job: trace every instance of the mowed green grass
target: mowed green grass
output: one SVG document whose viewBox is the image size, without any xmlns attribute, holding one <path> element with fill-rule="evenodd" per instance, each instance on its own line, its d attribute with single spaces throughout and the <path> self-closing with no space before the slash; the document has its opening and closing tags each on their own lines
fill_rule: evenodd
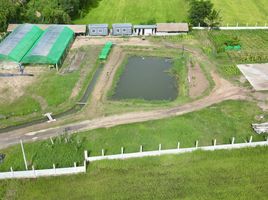
<svg viewBox="0 0 268 200">
<path fill-rule="evenodd" d="M 144 151 L 154 150 L 158 149 L 158 145 L 161 144 L 163 149 L 177 148 L 177 142 L 180 142 L 181 147 L 193 147 L 197 139 L 200 146 L 212 145 L 212 139 L 217 139 L 217 144 L 228 144 L 231 138 L 235 137 L 237 142 L 244 142 L 248 140 L 250 136 L 253 136 L 253 141 L 264 140 L 264 137 L 254 133 L 250 124 L 256 122 L 255 117 L 263 113 L 266 119 L 267 116 L 253 103 L 242 101 L 227 101 L 220 104 L 212 106 L 203 110 L 181 116 L 159 120 L 118 126 L 111 128 L 106 128 L 89 131 L 75 135 L 74 137 L 69 138 L 67 143 L 64 137 L 54 138 L 54 145 L 51 144 L 50 140 L 25 144 L 25 150 L 29 168 L 33 165 L 38 169 L 43 168 L 51 168 L 54 163 L 57 167 L 73 166 L 73 162 L 83 163 L 84 150 L 88 150 L 91 156 L 100 155 L 103 148 L 107 154 L 119 154 L 121 147 L 125 147 L 125 152 L 138 152 L 141 144 L 143 147 Z M 20 145 L 15 146 L 1 151 L 0 152 L 6 154 L 5 162 L 0 165 L 0 171 L 9 171 L 11 165 L 14 170 L 24 170 L 24 165 Z"/>
<path fill-rule="evenodd" d="M 67 200 L 72 199 L 116 200 L 125 199 L 183 199 L 187 200 L 198 199 L 202 200 L 215 199 L 225 199 L 262 200 L 267 199 L 268 193 L 267 189 L 268 185 L 268 147 L 255 147 L 257 148 L 233 150 L 224 150 L 212 152 L 197 152 L 179 155 L 151 157 L 136 159 L 112 161 L 103 161 L 91 163 L 86 174 L 61 177 L 42 178 L 34 180 L 8 180 L 0 182 L 0 199 L 18 199 L 22 200 L 41 199 L 63 199 Z"/>
<path fill-rule="evenodd" d="M 92 8 L 84 18 L 75 20 L 73 22 L 77 24 L 100 23 L 110 23 L 108 24 L 117 23 L 128 22 L 136 24 L 140 23 L 144 23 L 154 19 L 158 22 L 167 22 L 172 21 L 181 22 L 187 20 L 187 14 L 189 7 L 188 0 L 115 0 L 101 0 L 96 7 Z M 254 25 L 258 23 L 263 26 L 268 20 L 268 0 L 212 0 L 216 9 L 221 10 L 224 24 L 236 25 L 237 22 L 244 25 L 247 23 Z"/>
</svg>

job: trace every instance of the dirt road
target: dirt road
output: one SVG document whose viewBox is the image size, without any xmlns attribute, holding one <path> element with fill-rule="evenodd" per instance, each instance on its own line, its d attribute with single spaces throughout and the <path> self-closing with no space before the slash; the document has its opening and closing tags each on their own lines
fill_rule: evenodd
<svg viewBox="0 0 268 200">
<path fill-rule="evenodd" d="M 202 99 L 180 106 L 150 111 L 134 112 L 97 118 L 61 126 L 50 128 L 50 125 L 46 124 L 42 124 L 1 134 L 0 135 L 0 149 L 2 149 L 15 144 L 21 139 L 25 141 L 32 141 L 46 139 L 66 132 L 73 133 L 100 128 L 111 127 L 119 125 L 161 119 L 169 117 L 176 116 L 202 109 L 214 104 L 219 103 L 225 100 L 234 99 L 243 99 L 247 98 L 246 92 L 242 89 L 233 85 L 227 81 L 221 78 L 213 70 L 211 74 L 215 84 L 213 91 L 207 96 Z M 100 76 L 94 89 L 90 103 L 88 107 L 82 114 L 86 116 L 89 112 L 94 112 L 105 97 L 104 95 L 112 84 L 112 82 L 116 69 L 122 60 L 124 54 L 120 47 L 126 44 L 131 45 L 150 45 L 148 41 L 144 42 L 139 39 L 135 38 L 133 39 L 116 41 L 119 42 L 119 46 L 114 48 L 109 59 L 106 64 Z M 79 41 L 75 44 L 78 48 L 81 45 L 91 43 L 93 44 L 98 43 L 106 43 L 105 39 L 100 40 L 96 39 L 92 39 L 86 42 L 84 38 L 83 42 Z M 191 50 L 187 51 L 191 51 L 194 56 L 204 60 L 209 60 L 199 52 Z"/>
</svg>

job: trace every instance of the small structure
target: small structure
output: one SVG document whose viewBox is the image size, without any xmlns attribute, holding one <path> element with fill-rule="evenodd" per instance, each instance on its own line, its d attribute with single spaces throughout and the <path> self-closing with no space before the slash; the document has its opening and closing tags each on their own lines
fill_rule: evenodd
<svg viewBox="0 0 268 200">
<path fill-rule="evenodd" d="M 252 124 L 252 127 L 257 134 L 259 134 L 268 133 L 268 123 L 263 123 L 261 124 Z"/>
<path fill-rule="evenodd" d="M 137 35 L 154 35 L 156 32 L 157 26 L 155 25 L 135 25 L 133 26 L 134 30 L 134 34 Z"/>
<path fill-rule="evenodd" d="M 132 24 L 128 23 L 124 23 L 126 24 L 113 24 L 112 27 L 112 34 L 116 36 L 119 36 L 132 35 Z"/>
<path fill-rule="evenodd" d="M 173 34 L 187 33 L 189 32 L 189 28 L 188 23 L 157 23 L 157 33 L 158 35 Z"/>
<path fill-rule="evenodd" d="M 46 116 L 48 119 L 47 123 L 48 121 L 48 123 L 56 121 L 57 120 L 52 117 L 52 113 L 47 113 L 43 115 Z"/>
<path fill-rule="evenodd" d="M 108 24 L 89 24 L 88 27 L 88 35 L 93 36 L 105 36 L 109 35 L 109 31 Z"/>
<path fill-rule="evenodd" d="M 101 52 L 99 56 L 99 59 L 102 60 L 106 60 L 110 52 L 113 45 L 113 43 L 111 42 L 107 42 Z"/>
</svg>

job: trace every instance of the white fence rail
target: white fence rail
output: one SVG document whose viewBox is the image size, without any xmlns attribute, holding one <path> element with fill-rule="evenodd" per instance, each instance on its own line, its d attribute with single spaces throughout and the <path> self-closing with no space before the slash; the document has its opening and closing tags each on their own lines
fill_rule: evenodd
<svg viewBox="0 0 268 200">
<path fill-rule="evenodd" d="M 268 30 L 268 26 L 227 26 L 225 27 L 217 27 L 221 30 Z M 198 30 L 205 30 L 209 28 L 207 27 L 194 27 L 191 29 Z"/>
<path fill-rule="evenodd" d="M 108 159 L 108 160 L 119 159 L 139 158 L 142 157 L 155 156 L 173 154 L 179 154 L 196 151 L 196 150 L 211 151 L 229 149 L 236 149 L 252 147 L 261 146 L 268 146 L 268 140 L 266 141 L 256 142 L 252 142 L 252 137 L 251 137 L 248 143 L 242 143 L 234 144 L 234 138 L 232 139 L 232 143 L 230 144 L 220 145 L 216 145 L 216 140 L 214 140 L 214 144 L 215 145 L 211 146 L 198 147 L 198 141 L 196 141 L 196 146 L 192 148 L 180 148 L 178 142 L 178 148 L 176 149 L 161 150 L 161 144 L 159 145 L 159 149 L 155 151 L 142 151 L 142 146 L 140 146 L 140 152 L 134 153 L 124 153 L 124 149 L 122 146 L 121 150 L 121 154 L 111 155 L 104 155 L 104 150 L 102 150 L 102 155 L 100 156 L 89 157 L 87 151 L 84 152 L 85 160 L 89 162 Z"/>
<path fill-rule="evenodd" d="M 3 179 L 12 179 L 31 178 L 45 177 L 52 176 L 56 176 L 69 175 L 81 173 L 85 173 L 86 171 L 86 160 L 84 163 L 84 166 L 76 166 L 76 163 L 74 163 L 74 167 L 64 168 L 56 168 L 54 164 L 53 167 L 53 169 L 47 169 L 35 170 L 33 166 L 32 170 L 22 171 L 13 171 L 12 167 L 10 172 L 0 172 L 0 180 Z"/>
</svg>

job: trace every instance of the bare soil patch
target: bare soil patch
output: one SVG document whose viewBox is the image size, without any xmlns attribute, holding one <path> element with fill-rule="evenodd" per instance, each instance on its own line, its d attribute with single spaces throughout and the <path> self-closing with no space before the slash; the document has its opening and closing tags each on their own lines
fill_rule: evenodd
<svg viewBox="0 0 268 200">
<path fill-rule="evenodd" d="M 189 90 L 189 94 L 191 98 L 195 98 L 201 96 L 206 90 L 209 86 L 209 83 L 200 66 L 197 62 L 196 64 L 192 65 L 189 64 L 188 68 L 188 72 Z"/>
</svg>

